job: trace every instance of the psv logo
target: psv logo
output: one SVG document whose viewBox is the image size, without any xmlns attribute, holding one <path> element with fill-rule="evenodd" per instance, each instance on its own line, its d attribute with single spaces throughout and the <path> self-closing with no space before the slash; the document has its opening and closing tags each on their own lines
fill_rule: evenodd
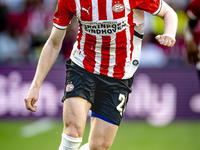
<svg viewBox="0 0 200 150">
<path fill-rule="evenodd" d="M 115 4 L 112 9 L 114 12 L 120 12 L 124 10 L 124 5 L 119 3 L 117 4 Z"/>
<path fill-rule="evenodd" d="M 66 87 L 66 92 L 69 92 L 73 90 L 74 89 L 74 85 L 72 84 L 68 84 Z"/>
</svg>

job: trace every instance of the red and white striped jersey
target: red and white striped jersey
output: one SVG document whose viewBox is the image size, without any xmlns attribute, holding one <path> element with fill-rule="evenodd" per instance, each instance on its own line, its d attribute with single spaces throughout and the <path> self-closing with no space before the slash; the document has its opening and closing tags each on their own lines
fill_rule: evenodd
<svg viewBox="0 0 200 150">
<path fill-rule="evenodd" d="M 77 17 L 79 24 L 79 30 L 77 38 L 77 42 L 75 43 L 70 57 L 72 61 L 81 67 L 92 73 L 104 75 L 120 79 L 126 79 L 132 77 L 137 68 L 139 63 L 141 46 L 142 38 L 144 31 L 144 11 L 151 13 L 155 15 L 161 10 L 162 0 L 59 0 L 57 8 L 54 17 L 53 22 L 54 26 L 60 29 L 66 29 L 71 19 L 74 15 Z"/>
</svg>

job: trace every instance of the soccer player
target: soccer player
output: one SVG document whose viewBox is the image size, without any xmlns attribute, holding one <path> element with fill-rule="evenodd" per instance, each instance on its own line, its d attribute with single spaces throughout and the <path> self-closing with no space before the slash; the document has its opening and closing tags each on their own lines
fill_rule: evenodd
<svg viewBox="0 0 200 150">
<path fill-rule="evenodd" d="M 200 1 L 198 0 L 192 0 L 186 11 L 188 16 L 188 24 L 185 31 L 185 40 L 187 45 L 187 49 L 188 61 L 191 63 L 196 64 L 196 66 L 198 73 L 199 79 L 200 81 L 200 58 L 199 54 L 200 38 L 200 24 L 199 20 L 200 16 Z"/>
<path fill-rule="evenodd" d="M 92 109 L 91 129 L 88 143 L 79 149 L 84 150 L 107 150 L 111 146 L 124 113 L 128 101 L 128 97 L 132 87 L 134 73 L 138 67 L 139 63 L 141 46 L 144 28 L 144 11 L 160 17 L 164 20 L 164 33 L 155 37 L 160 44 L 171 47 L 175 44 L 175 36 L 177 28 L 177 16 L 173 9 L 162 0 L 59 0 L 53 21 L 53 28 L 49 38 L 46 43 L 42 51 L 34 78 L 30 88 L 25 98 L 26 108 L 35 112 L 37 108 L 35 104 L 38 101 L 39 89 L 44 79 L 54 63 L 59 52 L 68 26 L 73 16 L 77 17 L 79 24 L 79 30 L 77 40 L 71 53 L 70 59 L 66 63 L 66 67 L 67 71 L 65 92 L 62 100 L 64 104 L 63 109 L 63 117 L 64 127 L 60 146 L 58 150 L 77 150 L 81 143 L 87 117 L 88 111 Z"/>
</svg>

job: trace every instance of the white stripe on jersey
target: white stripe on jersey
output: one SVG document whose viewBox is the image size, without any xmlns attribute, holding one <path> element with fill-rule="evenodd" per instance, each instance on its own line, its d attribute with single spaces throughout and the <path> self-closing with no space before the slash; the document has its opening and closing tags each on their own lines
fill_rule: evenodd
<svg viewBox="0 0 200 150">
<path fill-rule="evenodd" d="M 102 40 L 102 36 L 98 35 L 96 35 L 96 40 L 97 38 L 95 48 L 95 62 L 96 60 L 94 71 L 95 74 L 99 74 L 100 73 L 100 69 L 101 65 L 100 67 L 101 61 L 101 52 Z"/>
<path fill-rule="evenodd" d="M 126 50 L 127 54 L 127 56 L 125 66 L 124 65 L 125 75 L 123 76 L 127 76 L 127 74 L 130 70 L 130 66 L 132 66 L 132 63 L 129 62 L 131 61 L 130 58 L 131 50 L 130 52 L 131 42 L 130 44 L 131 40 L 130 42 L 131 37 L 129 36 L 131 36 L 130 33 L 130 28 L 126 28 L 126 34 L 127 46 L 126 44 L 127 48 L 127 52 Z"/>
<path fill-rule="evenodd" d="M 87 34 L 83 32 L 82 35 L 80 43 L 80 49 L 79 56 L 80 54 L 82 58 L 80 59 L 79 57 L 78 60 L 80 60 L 81 65 L 82 68 L 83 66 L 83 61 L 81 61 L 82 60 L 84 60 L 85 56 L 84 52 L 85 38 L 86 37 L 85 34 Z M 83 28 L 83 26 L 81 27 Z M 81 30 L 83 31 L 83 29 Z"/>
<path fill-rule="evenodd" d="M 89 9 L 92 9 L 92 19 L 95 23 L 96 22 L 99 20 L 99 16 L 98 13 L 99 15 L 98 10 L 98 0 L 92 0 L 92 8 Z M 94 6 L 95 6 L 95 7 L 94 8 Z"/>
<path fill-rule="evenodd" d="M 81 11 L 80 0 L 75 0 L 76 6 L 76 15 L 79 20 L 81 17 Z"/>
<path fill-rule="evenodd" d="M 112 0 L 106 0 L 106 10 L 107 16 L 107 20 L 113 20 L 113 12 L 111 8 L 112 8 Z"/>
<path fill-rule="evenodd" d="M 65 28 L 66 30 L 68 26 L 61 26 L 54 23 L 53 24 L 56 28 L 64 30 Z"/>
<path fill-rule="evenodd" d="M 116 41 L 115 43 L 116 35 L 114 34 L 111 35 L 111 39 L 110 46 L 111 44 L 110 49 L 110 58 L 109 62 L 110 66 L 108 69 L 108 76 L 113 76 L 114 71 L 114 67 L 116 63 L 114 58 L 116 57 Z"/>
<path fill-rule="evenodd" d="M 129 0 L 123 0 L 125 7 L 125 16 L 127 16 L 130 11 L 130 5 Z"/>
</svg>

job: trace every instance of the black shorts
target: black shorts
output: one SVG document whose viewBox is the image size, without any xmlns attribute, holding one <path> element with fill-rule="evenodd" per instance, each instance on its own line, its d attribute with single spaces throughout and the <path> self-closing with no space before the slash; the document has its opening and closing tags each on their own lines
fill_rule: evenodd
<svg viewBox="0 0 200 150">
<path fill-rule="evenodd" d="M 104 75 L 99 75 L 91 73 L 75 64 L 70 60 L 69 59 L 66 63 L 67 74 L 66 77 L 66 84 L 65 82 L 66 87 L 62 102 L 67 98 L 72 97 L 81 97 L 85 99 L 91 103 L 92 105 L 91 109 L 92 111 L 92 116 L 94 117 L 98 117 L 109 122 L 114 124 L 119 125 L 123 116 L 128 100 L 129 94 L 130 93 L 132 89 L 133 77 L 129 79 L 119 79 L 108 77 Z"/>
</svg>

